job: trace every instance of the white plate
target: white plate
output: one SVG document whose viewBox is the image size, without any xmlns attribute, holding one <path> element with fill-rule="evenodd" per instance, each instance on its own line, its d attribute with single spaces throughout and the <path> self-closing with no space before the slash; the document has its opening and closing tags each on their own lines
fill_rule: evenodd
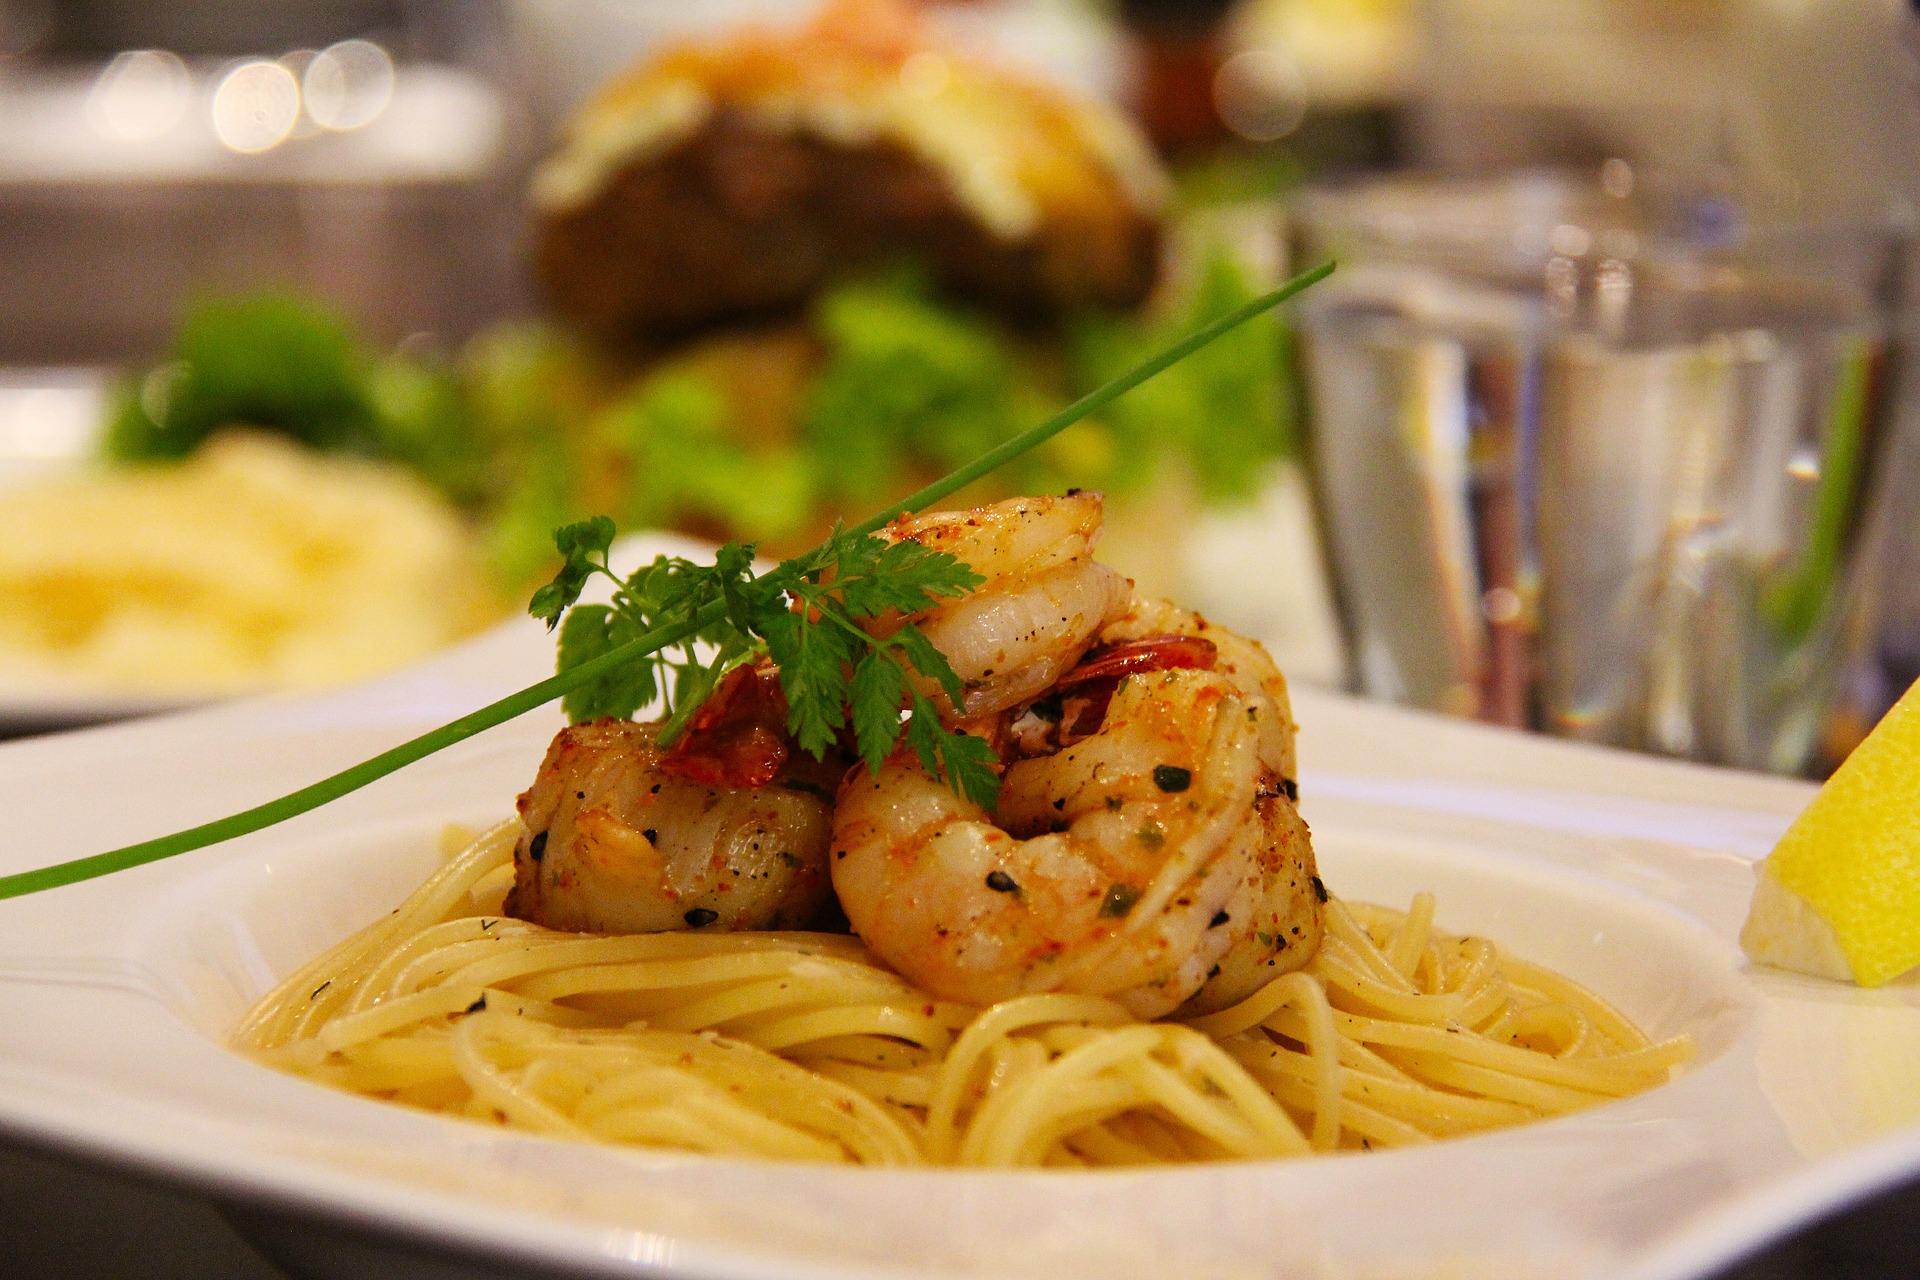
<svg viewBox="0 0 1920 1280">
<path fill-rule="evenodd" d="M 1574 1118 L 1421 1150 L 1161 1172 L 999 1174 L 821 1169 L 603 1149 L 513 1134 L 341 1095 L 255 1066 L 220 1047 L 226 1027 L 279 973 L 388 907 L 424 874 L 439 824 L 505 813 L 559 720 L 551 710 L 492 731 L 317 813 L 234 843 L 0 907 L 0 1129 L 253 1207 L 256 1237 L 308 1274 L 349 1274 L 401 1238 L 417 1274 L 447 1275 L 448 1257 L 502 1259 L 567 1274 L 771 1277 L 1481 1275 L 1696 1276 L 1808 1218 L 1920 1167 L 1920 983 L 1866 991 L 1746 969 L 1734 943 L 1756 859 L 1811 792 L 1803 785 L 1632 758 L 1324 696 L 1300 696 L 1305 795 L 1326 878 L 1338 893 L 1396 901 L 1425 886 L 1439 891 L 1442 926 L 1484 932 L 1601 990 L 1656 1033 L 1694 1031 L 1703 1060 L 1676 1084 Z M 206 820 L 306 782 L 476 706 L 549 670 L 551 645 L 537 626 L 514 624 L 386 681 L 305 698 L 257 701 L 0 748 L 0 872 L 26 869 Z"/>
</svg>

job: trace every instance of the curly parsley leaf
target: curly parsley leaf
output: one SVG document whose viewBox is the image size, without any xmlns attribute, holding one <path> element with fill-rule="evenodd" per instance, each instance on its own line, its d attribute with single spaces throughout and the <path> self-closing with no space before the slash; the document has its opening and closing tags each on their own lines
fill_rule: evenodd
<svg viewBox="0 0 1920 1280">
<path fill-rule="evenodd" d="M 562 705 L 573 722 L 606 716 L 628 717 L 658 701 L 665 716 L 661 740 L 671 743 L 730 668 L 765 655 L 776 665 L 788 707 L 787 727 L 798 747 L 820 759 L 851 729 L 859 756 L 876 770 L 900 743 L 907 707 L 919 708 L 919 726 L 909 732 L 915 749 L 929 766 L 971 796 L 991 795 L 997 779 L 980 758 L 978 741 L 945 729 L 931 699 L 913 686 L 910 671 L 960 709 L 965 689 L 946 660 L 915 626 L 892 621 L 966 593 L 984 580 L 954 556 L 918 544 L 838 529 L 818 551 L 770 577 L 755 575 L 752 546 L 732 542 L 720 548 L 711 566 L 663 555 L 622 579 L 607 563 L 615 532 L 611 519 L 598 517 L 558 529 L 554 540 L 565 561 L 553 580 L 536 592 L 529 612 L 560 628 L 558 669 L 564 674 L 660 627 L 687 627 L 686 637 L 627 665 L 596 673 L 569 692 Z M 583 585 L 596 572 L 615 582 L 610 604 L 578 604 Z"/>
<path fill-rule="evenodd" d="M 991 744 L 983 738 L 943 728 L 929 699 L 916 694 L 912 699 L 911 714 L 906 724 L 906 737 L 925 768 L 936 776 L 944 778 L 956 792 L 990 812 L 996 808 L 999 787 L 998 758 Z"/>
<path fill-rule="evenodd" d="M 604 717 L 629 718 L 638 710 L 654 701 L 659 692 L 653 664 L 642 662 L 618 667 L 569 691 L 563 699 L 563 709 L 572 723 Z M 631 641 L 642 633 L 630 616 L 603 605 L 578 605 L 568 611 L 558 637 L 558 670 L 565 671 L 591 661 Z"/>
<path fill-rule="evenodd" d="M 742 634 L 752 634 L 756 620 L 768 606 L 768 584 L 756 580 L 753 568 L 753 547 L 735 542 L 724 545 L 717 551 L 713 568 L 727 612 L 727 620 L 734 630 Z"/>
<path fill-rule="evenodd" d="M 570 559 L 579 556 L 597 556 L 603 558 L 609 551 L 616 533 L 615 522 L 603 515 L 561 526 L 554 534 L 556 546 L 563 556 Z"/>
<path fill-rule="evenodd" d="M 937 681 L 956 713 L 963 709 L 965 689 L 963 683 L 945 658 L 915 625 L 906 623 L 890 639 L 900 647 L 914 668 Z"/>
<path fill-rule="evenodd" d="M 901 706 L 907 687 L 902 669 L 883 652 L 874 649 L 863 657 L 855 669 L 849 691 L 856 745 L 870 771 L 877 772 L 899 742 L 902 730 Z"/>
<path fill-rule="evenodd" d="M 565 525 L 554 531 L 554 542 L 564 560 L 553 579 L 535 591 L 527 607 L 530 615 L 546 622 L 550 632 L 557 625 L 562 614 L 576 602 L 590 576 L 596 571 L 611 573 L 605 559 L 614 535 L 614 523 L 602 515 L 586 521 Z"/>
<path fill-rule="evenodd" d="M 973 589 L 985 580 L 954 556 L 908 541 L 890 542 L 873 533 L 851 533 L 837 528 L 817 561 L 788 588 L 824 652 L 831 655 L 832 672 L 801 670 L 789 681 L 788 669 L 777 648 L 773 654 L 797 723 L 804 721 L 811 732 L 837 731 L 848 722 L 841 705 L 850 700 L 856 745 L 872 769 L 885 759 L 899 739 L 902 696 L 909 683 L 899 661 L 942 689 L 956 710 L 962 706 L 963 687 L 943 655 L 909 622 L 890 631 L 862 626 L 896 614 L 917 612 Z M 924 695 L 914 692 L 911 697 L 930 708 L 921 725 L 920 736 L 934 746 L 934 760 L 946 760 L 945 740 L 960 736 L 946 729 Z M 958 778 L 931 764 L 927 766 L 959 787 Z M 857 658 L 862 662 L 851 678 L 846 674 Z M 884 660 L 891 673 L 865 660 Z M 964 748 L 953 748 L 955 759 L 965 756 Z"/>
<path fill-rule="evenodd" d="M 847 722 L 845 708 L 849 685 L 847 667 L 857 656 L 855 640 L 843 630 L 788 612 L 766 617 L 762 630 L 769 654 L 779 670 L 782 688 L 789 705 L 788 729 L 802 749 L 818 758 L 824 755 Z"/>
<path fill-rule="evenodd" d="M 843 537 L 836 545 L 836 574 L 832 583 L 849 612 L 855 616 L 878 617 L 892 610 L 910 614 L 934 606 L 940 598 L 956 598 L 981 585 L 985 579 L 949 553 L 934 551 L 910 540 L 890 543 L 872 535 L 857 540 Z"/>
</svg>

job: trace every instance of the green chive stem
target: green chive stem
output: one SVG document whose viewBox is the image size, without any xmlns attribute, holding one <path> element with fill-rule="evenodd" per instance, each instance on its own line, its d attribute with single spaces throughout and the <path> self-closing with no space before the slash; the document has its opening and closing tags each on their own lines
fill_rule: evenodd
<svg viewBox="0 0 1920 1280">
<path fill-rule="evenodd" d="M 257 806 L 217 820 L 118 849 L 0 878 L 0 900 L 77 883 L 246 835 L 329 803 L 427 756 L 545 704 L 608 671 L 682 641 L 724 616 L 724 605 L 717 602 L 685 622 L 653 631 L 587 662 L 546 679 L 317 782 Z M 1234 328 L 1284 302 L 1330 274 L 1335 264 L 1327 262 L 1200 328 L 1148 360 L 1084 396 L 1037 425 L 853 527 L 853 535 L 876 532 L 902 514 L 921 511 L 1035 447 Z M 773 572 L 792 572 L 796 561 L 788 561 Z"/>
</svg>

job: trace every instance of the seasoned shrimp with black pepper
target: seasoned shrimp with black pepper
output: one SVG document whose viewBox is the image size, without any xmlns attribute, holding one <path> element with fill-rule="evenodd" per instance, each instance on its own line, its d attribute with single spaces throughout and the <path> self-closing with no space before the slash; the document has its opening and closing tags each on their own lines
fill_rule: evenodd
<svg viewBox="0 0 1920 1280">
<path fill-rule="evenodd" d="M 1308 959 L 1319 939 L 1306 834 L 1278 789 L 1264 790 L 1259 750 L 1263 718 L 1269 714 L 1218 672 L 1188 668 L 1130 674 L 1113 692 L 1096 731 L 1053 753 L 1014 761 L 1007 769 L 994 815 L 929 776 L 910 752 L 897 753 L 875 774 L 854 770 L 843 784 L 833 823 L 833 879 L 843 910 L 867 946 L 902 974 L 942 998 L 984 1004 L 1028 993 L 1060 991 L 1111 997 L 1142 1018 L 1180 1010 L 1226 977 L 1208 1008 L 1239 998 L 1244 972 L 1278 976 Z M 1287 912 L 1288 943 L 1245 950 L 1248 921 L 1269 899 L 1268 880 L 1298 874 L 1307 910 Z"/>
<path fill-rule="evenodd" d="M 804 928 L 831 911 L 827 857 L 832 796 L 847 763 L 837 755 L 819 762 L 792 748 L 784 726 L 785 704 L 772 668 L 760 664 L 732 670 L 675 744 L 660 745 L 661 725 L 609 719 L 569 726 L 554 739 L 532 786 L 517 802 L 524 827 L 515 852 L 515 883 L 506 905 L 509 914 L 559 930 L 625 933 L 707 928 L 722 930 Z"/>
<path fill-rule="evenodd" d="M 1080 671 L 1089 674 L 1107 671 L 1126 656 L 1172 648 L 1194 649 L 1204 656 L 1192 660 L 1226 676 L 1258 714 L 1257 820 L 1252 831 L 1245 880 L 1217 927 L 1229 932 L 1232 941 L 1217 970 L 1182 1012 L 1203 1014 L 1235 1003 L 1268 981 L 1306 963 L 1317 949 L 1320 935 L 1319 907 L 1326 894 L 1316 874 L 1308 830 L 1298 811 L 1296 735 L 1285 678 L 1263 645 L 1169 602 L 1135 598 L 1123 615 L 1107 624 Z"/>
<path fill-rule="evenodd" d="M 1050 642 L 1023 649 L 1002 642 L 1007 630 L 992 625 L 1008 582 L 990 577 L 976 592 L 942 608 L 927 633 L 958 668 L 970 659 L 969 725 L 991 736 L 1007 761 L 996 812 L 990 814 L 933 778 L 909 752 L 898 752 L 875 773 L 856 769 L 844 781 L 834 816 L 832 873 L 842 908 L 868 947 L 909 978 L 942 997 L 982 1004 L 1032 992 L 1063 991 L 1112 997 L 1143 1018 L 1217 1010 L 1310 960 L 1320 941 L 1319 901 L 1309 835 L 1295 808 L 1293 731 L 1284 680 L 1261 646 L 1168 604 L 1127 600 L 1103 605 L 1098 627 L 1059 627 Z M 943 550 L 983 529 L 1001 541 L 1035 532 L 1040 511 L 1029 505 L 1002 505 L 936 519 Z M 1100 508 L 1078 507 L 1077 541 L 1061 551 L 1076 573 L 1090 575 Z M 973 701 L 984 678 L 993 681 L 992 694 Z"/>
<path fill-rule="evenodd" d="M 882 532 L 891 542 L 911 541 L 958 558 L 984 579 L 976 589 L 954 600 L 892 623 L 911 620 L 945 657 L 965 688 L 964 704 L 950 718 L 961 722 L 1000 712 L 1043 692 L 1076 663 L 1104 626 L 1125 613 L 1131 586 L 1118 572 L 1092 559 L 1103 523 L 1103 498 L 1097 492 L 1075 491 L 1062 496 L 1023 497 L 961 512 L 935 512 L 896 521 Z M 944 715 L 952 704 L 936 695 Z M 938 693 L 922 679 L 924 694 Z"/>
</svg>

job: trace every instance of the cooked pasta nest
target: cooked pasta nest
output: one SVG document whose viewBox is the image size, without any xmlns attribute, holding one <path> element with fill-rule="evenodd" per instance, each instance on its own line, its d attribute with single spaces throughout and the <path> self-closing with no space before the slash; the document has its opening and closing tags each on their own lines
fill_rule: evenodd
<svg viewBox="0 0 1920 1280">
<path fill-rule="evenodd" d="M 1078 1167 L 1261 1158 L 1416 1144 L 1570 1113 L 1662 1084 L 1694 1051 L 1687 1035 L 1653 1043 L 1609 1004 L 1569 979 L 1511 956 L 1491 941 L 1436 930 L 1432 895 L 1418 894 L 1407 912 L 1333 899 L 1326 904 L 1327 935 L 1316 960 L 1235 1006 L 1200 1019 L 1143 1023 L 1105 998 L 1031 994 L 979 1009 L 932 998 L 874 960 L 854 937 L 806 933 L 590 935 L 557 932 L 500 915 L 519 823 L 511 821 L 468 841 L 399 909 L 286 978 L 237 1028 L 234 1045 L 265 1063 L 359 1094 L 544 1134 L 738 1156 L 893 1165 Z"/>
</svg>

